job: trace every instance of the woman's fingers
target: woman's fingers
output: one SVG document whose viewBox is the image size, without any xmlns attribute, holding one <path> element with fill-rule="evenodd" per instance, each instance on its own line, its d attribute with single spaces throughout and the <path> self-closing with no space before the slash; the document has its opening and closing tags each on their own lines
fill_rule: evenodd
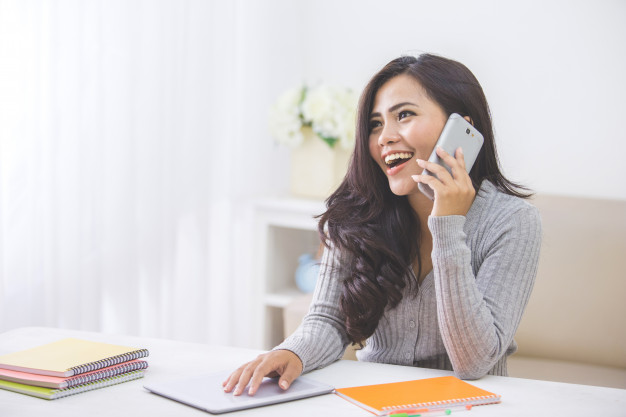
<svg viewBox="0 0 626 417">
<path fill-rule="evenodd" d="M 419 166 L 427 170 L 435 176 L 425 174 L 412 176 L 414 181 L 423 183 L 432 188 L 435 196 L 432 214 L 437 216 L 457 214 L 464 215 L 467 213 L 475 195 L 475 191 L 471 179 L 466 170 L 464 157 L 461 147 L 457 149 L 455 158 L 439 147 L 436 148 L 437 154 L 450 169 L 451 173 L 444 167 L 435 163 L 417 159 Z"/>
<path fill-rule="evenodd" d="M 456 151 L 455 156 L 456 159 L 461 169 L 462 167 L 463 171 L 467 172 L 464 158 L 464 154 L 462 148 L 459 147 Z"/>
<path fill-rule="evenodd" d="M 450 169 L 453 177 L 456 181 L 460 179 L 467 175 L 465 166 L 464 155 L 460 146 L 455 152 L 455 156 L 449 155 L 442 147 L 437 147 L 436 151 L 437 155 L 441 158 Z"/>
<path fill-rule="evenodd" d="M 280 376 L 279 384 L 282 389 L 287 389 L 291 384 L 302 372 L 302 363 L 297 355 L 291 351 L 283 350 L 277 350 L 260 355 L 253 361 L 246 363 L 231 374 L 222 384 L 225 392 L 232 392 L 236 396 L 241 395 L 249 384 L 248 395 L 254 395 L 265 377 L 271 377 Z"/>
<path fill-rule="evenodd" d="M 419 159 L 417 159 L 418 165 L 423 168 L 436 175 L 441 182 L 448 185 L 452 181 L 466 183 L 469 178 L 466 168 L 463 151 L 460 147 L 456 150 L 455 157 L 449 154 L 442 148 L 438 146 L 436 149 L 437 154 L 447 166 L 449 170 L 442 166 L 436 163 Z"/>
<path fill-rule="evenodd" d="M 233 395 L 237 396 L 241 395 L 246 387 L 250 381 L 258 365 L 256 360 L 251 362 L 246 366 L 241 374 L 238 382 L 233 391 Z"/>
<path fill-rule="evenodd" d="M 427 170 L 432 174 L 433 174 L 442 182 L 450 182 L 452 179 L 452 177 L 446 168 L 436 163 L 424 160 L 418 159 L 417 158 L 417 162 L 420 167 Z"/>
<path fill-rule="evenodd" d="M 255 361 L 253 361 L 245 364 L 233 372 L 222 384 L 225 392 L 233 392 L 234 395 L 239 395 L 243 389 L 241 386 L 242 382 L 244 388 L 247 384 L 250 377 L 245 375 L 245 372 L 248 367 L 252 365 Z"/>
<path fill-rule="evenodd" d="M 427 185 L 433 189 L 435 196 L 437 196 L 441 191 L 444 184 L 440 180 L 435 177 L 431 175 L 425 174 L 419 175 L 413 175 L 412 177 L 415 182 L 419 183 L 423 183 Z"/>
<path fill-rule="evenodd" d="M 462 177 L 463 179 L 464 177 L 466 186 L 471 187 L 473 190 L 473 184 L 468 172 L 467 173 L 467 169 L 462 148 L 459 147 L 456 152 L 456 159 L 459 165 L 459 166 L 463 173 Z"/>
<path fill-rule="evenodd" d="M 248 365 L 246 364 L 236 370 L 232 373 L 230 375 L 222 384 L 225 392 L 231 392 L 233 389 L 237 384 L 239 380 L 244 367 Z"/>
<path fill-rule="evenodd" d="M 302 372 L 302 363 L 299 358 L 294 353 L 295 360 L 293 359 L 291 360 L 285 370 L 283 371 L 279 380 L 279 386 L 284 390 L 288 389 L 291 385 L 294 380 L 299 377 Z"/>
</svg>

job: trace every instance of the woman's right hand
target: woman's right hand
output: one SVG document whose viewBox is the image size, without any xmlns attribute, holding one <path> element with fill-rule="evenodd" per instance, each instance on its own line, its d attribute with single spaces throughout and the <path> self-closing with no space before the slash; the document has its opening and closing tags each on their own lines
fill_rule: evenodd
<svg viewBox="0 0 626 417">
<path fill-rule="evenodd" d="M 256 359 L 241 366 L 228 377 L 222 384 L 225 392 L 229 392 L 233 391 L 233 395 L 241 395 L 246 386 L 250 383 L 248 394 L 252 396 L 256 393 L 264 377 L 276 377 L 280 376 L 279 385 L 285 391 L 291 384 L 303 371 L 303 365 L 299 357 L 294 353 L 288 350 L 276 350 L 259 355 Z"/>
</svg>

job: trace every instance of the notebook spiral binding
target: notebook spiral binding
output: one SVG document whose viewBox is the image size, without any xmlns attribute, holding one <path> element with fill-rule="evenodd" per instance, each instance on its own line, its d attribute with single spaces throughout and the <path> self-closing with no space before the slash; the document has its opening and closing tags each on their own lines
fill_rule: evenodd
<svg viewBox="0 0 626 417">
<path fill-rule="evenodd" d="M 128 373 L 119 375 L 101 380 L 73 387 L 69 387 L 64 389 L 54 390 L 55 392 L 48 398 L 52 400 L 68 396 L 77 394 L 95 389 L 106 387 L 141 378 L 143 377 L 145 371 L 141 370 L 137 370 Z"/>
<path fill-rule="evenodd" d="M 500 396 L 480 396 L 478 397 L 472 397 L 463 399 L 442 401 L 438 401 L 416 404 L 409 404 L 390 406 L 381 408 L 385 411 L 390 411 L 400 409 L 404 409 L 421 407 L 425 407 L 437 410 L 438 409 L 442 409 L 454 405 L 469 405 L 474 406 L 486 404 L 490 404 L 500 401 Z"/>
<path fill-rule="evenodd" d="M 67 388 L 88 383 L 97 380 L 109 378 L 118 375 L 138 370 L 145 369 L 148 367 L 148 363 L 144 361 L 139 361 L 137 362 L 132 362 L 118 366 L 112 369 L 103 370 L 92 374 L 85 375 L 85 374 L 76 376 L 68 379 L 67 381 Z"/>
<path fill-rule="evenodd" d="M 140 349 L 128 353 L 115 356 L 105 359 L 70 368 L 68 369 L 74 373 L 71 375 L 77 375 L 96 370 L 121 363 L 140 358 L 149 356 L 149 351 L 146 349 Z"/>
</svg>

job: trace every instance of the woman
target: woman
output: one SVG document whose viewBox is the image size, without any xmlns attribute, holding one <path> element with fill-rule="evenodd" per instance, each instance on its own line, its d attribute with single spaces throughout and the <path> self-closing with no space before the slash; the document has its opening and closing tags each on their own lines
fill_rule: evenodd
<svg viewBox="0 0 626 417">
<path fill-rule="evenodd" d="M 239 396 L 250 381 L 249 395 L 254 395 L 264 376 L 280 376 L 279 383 L 284 390 L 302 373 L 325 366 L 339 359 L 349 343 L 366 344 L 357 354 L 360 360 L 452 370 L 462 379 L 477 379 L 487 374 L 507 375 L 506 358 L 518 349 L 513 339 L 534 283 L 539 253 L 541 230 L 538 211 L 522 199 L 529 197 L 522 187 L 506 179 L 500 171 L 487 101 L 477 80 L 467 68 L 458 62 L 428 54 L 417 57 L 402 57 L 392 61 L 373 77 L 362 94 L 358 112 L 356 145 L 348 172 L 343 182 L 327 201 L 327 211 L 320 217 L 319 230 L 326 247 L 311 308 L 298 330 L 275 349 L 240 367 L 224 383 L 224 390 Z M 461 148 L 451 156 L 438 147 L 437 153 L 451 169 L 451 174 L 445 168 L 427 161 L 448 118 L 451 113 L 459 113 L 484 135 L 484 144 L 471 171 L 467 174 Z M 432 187 L 435 197 L 433 202 L 418 190 L 419 182 Z M 425 168 L 437 176 L 422 175 Z"/>
</svg>

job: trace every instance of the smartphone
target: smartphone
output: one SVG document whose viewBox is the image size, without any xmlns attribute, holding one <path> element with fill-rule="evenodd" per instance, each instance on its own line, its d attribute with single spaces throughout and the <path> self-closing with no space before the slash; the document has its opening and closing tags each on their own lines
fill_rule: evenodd
<svg viewBox="0 0 626 417">
<path fill-rule="evenodd" d="M 456 113 L 452 113 L 449 117 L 435 146 L 428 160 L 444 167 L 450 172 L 452 171 L 436 153 L 437 146 L 441 146 L 447 153 L 453 156 L 458 148 L 462 148 L 467 172 L 469 173 L 476 159 L 484 141 L 483 135 L 471 124 L 465 120 L 462 116 Z M 427 185 L 422 183 L 418 183 L 418 187 L 422 193 L 432 200 L 434 200 L 434 191 Z M 437 176 L 425 169 L 422 174 Z"/>
</svg>

